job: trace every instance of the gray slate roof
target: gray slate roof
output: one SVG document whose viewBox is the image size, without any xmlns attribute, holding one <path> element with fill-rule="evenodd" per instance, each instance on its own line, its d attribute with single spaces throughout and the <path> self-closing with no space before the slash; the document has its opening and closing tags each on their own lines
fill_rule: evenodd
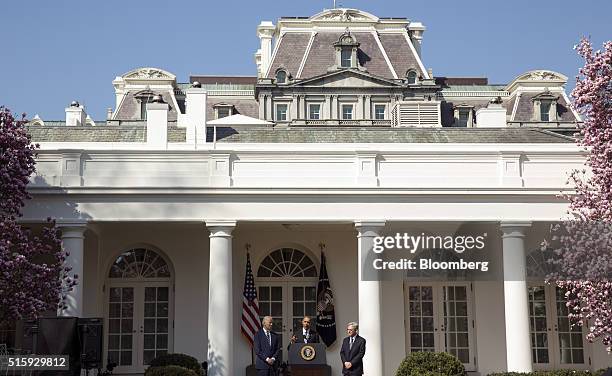
<svg viewBox="0 0 612 376">
<path fill-rule="evenodd" d="M 524 122 L 528 122 L 532 121 L 533 111 L 533 103 L 532 99 L 540 93 L 523 93 L 520 97 L 515 117 L 512 121 Z M 575 122 L 577 120 L 574 115 L 564 97 L 559 97 L 557 104 L 557 113 L 560 121 Z"/>
<path fill-rule="evenodd" d="M 215 120 L 214 105 L 223 103 L 226 104 L 233 105 L 236 111 L 240 114 L 251 117 L 255 118 L 259 118 L 259 104 L 255 98 L 250 99 L 240 98 L 233 98 L 229 96 L 217 97 L 209 96 L 207 102 L 207 107 L 206 112 L 207 120 Z"/>
<path fill-rule="evenodd" d="M 492 129 L 462 128 L 379 128 L 357 127 L 303 127 L 281 128 L 259 128 L 217 127 L 217 142 L 254 143 L 545 143 L 550 144 L 575 142 L 572 138 L 555 132 L 534 128 L 514 128 Z M 146 128 L 144 124 L 125 126 L 91 126 L 81 127 L 55 126 L 27 126 L 28 132 L 32 137 L 32 142 L 115 142 L 144 142 L 146 138 Z M 168 129 L 168 142 L 185 142 L 185 129 L 170 125 Z M 208 127 L 207 138 L 209 142 L 213 142 L 213 127 Z"/>
<path fill-rule="evenodd" d="M 275 77 L 276 70 L 282 67 L 291 75 L 296 78 L 302 60 L 312 33 L 285 33 L 282 37 L 274 58 L 271 64 L 268 77 L 270 78 Z"/>
<path fill-rule="evenodd" d="M 418 63 L 404 35 L 398 34 L 380 34 L 379 38 L 399 79 L 400 78 L 404 78 L 409 69 L 415 69 L 420 76 L 420 71 Z"/>
<path fill-rule="evenodd" d="M 126 120 L 131 119 L 140 119 L 140 104 L 139 100 L 135 98 L 135 94 L 139 91 L 130 91 L 123 100 L 120 105 L 117 111 L 116 115 L 116 119 Z M 169 105 L 168 120 L 171 121 L 177 121 L 177 111 L 173 103 L 172 98 L 172 94 L 167 91 L 154 91 L 154 92 L 162 95 L 164 101 Z"/>
<path fill-rule="evenodd" d="M 98 126 L 86 126 L 76 127 L 63 125 L 59 126 L 26 126 L 28 132 L 32 137 L 32 142 L 72 142 L 76 143 L 83 142 L 145 142 L 146 138 L 146 127 L 142 121 L 142 125 L 132 125 L 110 126 L 106 125 Z M 169 142 L 185 142 L 186 136 L 186 129 L 170 125 L 168 128 L 168 138 Z"/>
<path fill-rule="evenodd" d="M 344 32 L 332 32 L 320 31 L 315 36 L 311 47 L 308 53 L 302 73 L 300 77 L 296 76 L 299 65 L 303 58 L 310 37 L 310 33 L 287 33 L 282 37 L 268 77 L 273 77 L 276 69 L 281 66 L 285 67 L 295 78 L 305 79 L 325 74 L 329 67 L 336 65 L 336 58 L 334 44 Z M 359 63 L 373 75 L 390 79 L 394 79 L 393 75 L 375 38 L 374 34 L 367 32 L 356 32 L 352 34 L 360 45 L 358 52 Z M 418 69 L 417 60 L 403 35 L 381 34 L 379 37 L 382 45 L 386 52 L 391 64 L 399 77 L 403 77 L 409 68 Z"/>
<path fill-rule="evenodd" d="M 532 128 L 494 129 L 454 128 L 433 129 L 429 128 L 390 128 L 382 129 L 359 127 L 347 127 L 322 128 L 308 127 L 277 129 L 239 129 L 230 127 L 224 128 L 217 127 L 217 142 L 226 142 L 255 143 L 548 143 L 573 143 L 574 139 L 553 132 Z M 210 128 L 208 139 L 212 140 Z"/>
</svg>

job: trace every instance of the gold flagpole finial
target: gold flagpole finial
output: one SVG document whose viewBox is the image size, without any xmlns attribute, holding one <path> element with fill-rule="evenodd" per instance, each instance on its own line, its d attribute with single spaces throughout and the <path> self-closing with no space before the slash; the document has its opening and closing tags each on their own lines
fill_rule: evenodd
<svg viewBox="0 0 612 376">
<path fill-rule="evenodd" d="M 321 242 L 320 241 L 319 246 L 320 250 L 322 251 L 324 250 L 326 246 L 325 243 Z"/>
</svg>

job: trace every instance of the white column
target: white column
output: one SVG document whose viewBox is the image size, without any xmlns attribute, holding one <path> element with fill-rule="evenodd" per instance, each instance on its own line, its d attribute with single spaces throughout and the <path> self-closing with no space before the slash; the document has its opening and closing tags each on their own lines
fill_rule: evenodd
<svg viewBox="0 0 612 376">
<path fill-rule="evenodd" d="M 370 263 L 378 256 L 372 251 L 374 238 L 380 235 L 380 232 L 385 225 L 385 221 L 356 221 L 355 226 L 358 232 L 358 273 L 359 277 L 358 286 L 358 299 L 359 321 L 360 326 L 359 331 L 359 335 L 365 338 L 367 342 L 366 346 L 367 350 L 364 359 L 364 374 L 369 376 L 380 375 L 384 375 L 383 364 L 382 333 L 381 310 L 381 284 L 371 272 L 376 271 L 370 266 L 365 263 Z M 367 280 L 363 280 L 365 276 Z"/>
<path fill-rule="evenodd" d="M 209 294 L 208 309 L 208 376 L 234 376 L 233 367 L 234 363 L 233 350 L 233 325 L 234 317 L 233 313 L 232 280 L 232 232 L 236 225 L 236 221 L 207 221 L 206 225 L 210 232 Z"/>
<path fill-rule="evenodd" d="M 65 261 L 66 266 L 71 267 L 70 276 L 77 275 L 77 283 L 66 296 L 66 309 L 58 311 L 58 316 L 67 316 L 82 317 L 83 311 L 83 291 L 84 247 L 84 234 L 86 227 L 86 223 L 74 223 L 70 224 L 57 224 L 61 231 L 61 236 L 62 248 L 69 253 Z"/>
<path fill-rule="evenodd" d="M 528 295 L 526 277 L 525 244 L 524 245 L 525 231 L 531 226 L 531 222 L 502 222 L 500 226 L 502 233 L 503 253 L 504 289 L 507 371 L 512 372 L 533 372 L 528 303 Z"/>
</svg>

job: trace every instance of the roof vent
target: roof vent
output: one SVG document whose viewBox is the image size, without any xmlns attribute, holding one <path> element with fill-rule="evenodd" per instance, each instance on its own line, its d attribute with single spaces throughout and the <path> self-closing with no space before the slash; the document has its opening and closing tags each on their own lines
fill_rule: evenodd
<svg viewBox="0 0 612 376">
<path fill-rule="evenodd" d="M 433 100 L 424 100 L 422 101 L 402 101 L 398 102 L 392 111 L 392 126 L 397 127 L 407 126 L 410 127 L 441 127 L 440 112 L 440 102 Z"/>
<path fill-rule="evenodd" d="M 72 101 L 70 105 L 70 107 L 80 107 L 80 105 L 78 101 Z"/>
<path fill-rule="evenodd" d="M 201 88 L 202 86 L 200 82 L 196 81 L 194 81 L 191 85 L 191 87 L 196 88 Z"/>
</svg>

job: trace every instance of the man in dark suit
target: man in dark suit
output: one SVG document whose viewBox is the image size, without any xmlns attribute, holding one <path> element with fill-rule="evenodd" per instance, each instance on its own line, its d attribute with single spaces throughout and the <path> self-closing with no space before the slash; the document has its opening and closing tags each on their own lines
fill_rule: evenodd
<svg viewBox="0 0 612 376">
<path fill-rule="evenodd" d="M 271 331 L 272 327 L 272 317 L 268 316 L 265 316 L 262 321 L 262 327 L 256 334 L 254 338 L 254 352 L 256 356 L 256 364 L 255 364 L 258 376 L 276 376 L 281 354 L 280 339 L 279 335 Z"/>
<path fill-rule="evenodd" d="M 348 336 L 343 340 L 340 355 L 342 362 L 342 375 L 356 376 L 363 375 L 363 359 L 366 349 L 366 340 L 358 335 L 358 323 L 352 322 L 347 325 L 347 332 Z"/>
<path fill-rule="evenodd" d="M 319 343 L 319 337 L 317 333 L 311 327 L 311 319 L 309 316 L 305 316 L 302 321 L 302 330 L 296 330 L 293 335 L 287 348 L 288 350 L 292 344 L 299 343 Z"/>
</svg>

